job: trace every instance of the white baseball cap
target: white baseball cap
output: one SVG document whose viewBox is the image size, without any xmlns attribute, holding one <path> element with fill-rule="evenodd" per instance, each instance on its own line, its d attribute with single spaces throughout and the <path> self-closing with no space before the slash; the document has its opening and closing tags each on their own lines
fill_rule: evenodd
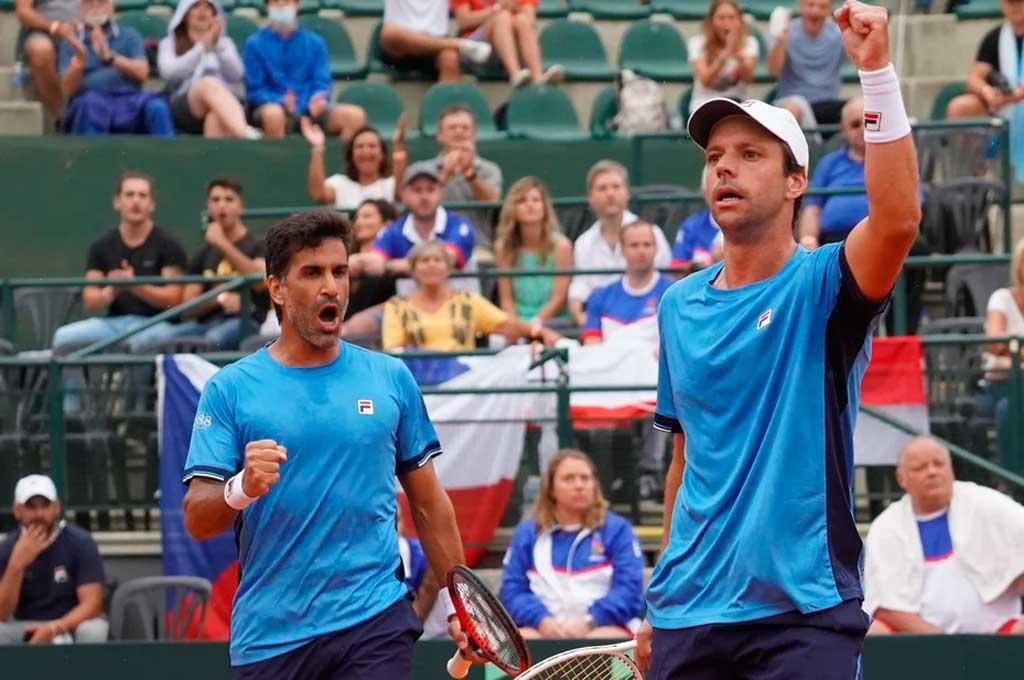
<svg viewBox="0 0 1024 680">
<path fill-rule="evenodd" d="M 741 102 L 725 98 L 713 98 L 704 103 L 690 115 L 687 125 L 688 133 L 695 143 L 705 150 L 713 127 L 724 118 L 737 115 L 746 116 L 752 119 L 768 132 L 784 143 L 790 150 L 795 160 L 805 170 L 809 164 L 809 151 L 805 135 L 793 115 L 788 110 L 757 100 L 748 99 Z"/>
<path fill-rule="evenodd" d="M 41 496 L 52 502 L 57 500 L 58 497 L 56 488 L 53 481 L 48 476 L 37 474 L 31 474 L 20 479 L 16 485 L 14 495 L 14 502 L 22 506 L 35 496 Z"/>
</svg>

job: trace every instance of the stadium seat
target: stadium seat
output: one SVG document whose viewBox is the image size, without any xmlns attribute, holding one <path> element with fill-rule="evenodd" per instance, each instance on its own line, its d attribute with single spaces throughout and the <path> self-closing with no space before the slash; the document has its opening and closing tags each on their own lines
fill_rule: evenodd
<svg viewBox="0 0 1024 680">
<path fill-rule="evenodd" d="M 144 43 L 151 42 L 158 42 L 167 35 L 168 21 L 165 16 L 141 11 L 122 11 L 117 16 L 116 21 L 120 24 L 134 28 L 142 36 Z M 119 2 L 119 7 L 123 6 Z"/>
<path fill-rule="evenodd" d="M 693 72 L 688 60 L 687 49 L 682 37 L 672 24 L 665 22 L 654 22 L 645 20 L 633 23 L 623 36 L 620 46 L 619 65 L 620 69 L 630 69 L 640 75 L 660 81 L 692 82 Z"/>
<path fill-rule="evenodd" d="M 364 16 L 379 17 L 383 15 L 383 9 L 384 5 L 383 0 L 322 0 L 321 6 L 326 9 L 336 9 L 341 11 L 347 16 Z"/>
<path fill-rule="evenodd" d="M 318 13 L 320 8 L 320 0 L 300 0 L 299 13 L 301 15 L 314 15 Z"/>
<path fill-rule="evenodd" d="M 773 82 L 777 79 L 768 71 L 767 66 L 768 46 L 763 34 L 754 26 L 748 25 L 748 30 L 753 37 L 757 40 L 758 46 L 758 61 L 755 68 L 754 82 L 763 83 Z"/>
<path fill-rule="evenodd" d="M 262 0 L 235 0 L 235 8 L 243 8 L 254 9 L 258 11 L 262 14 L 265 14 L 265 2 Z"/>
<path fill-rule="evenodd" d="M 401 98 L 397 92 L 388 84 L 376 82 L 360 82 L 356 81 L 349 85 L 338 94 L 337 102 L 355 104 L 360 106 L 365 110 L 368 121 L 387 139 L 391 139 L 396 129 L 398 120 L 404 111 L 404 106 Z"/>
<path fill-rule="evenodd" d="M 564 19 L 556 19 L 542 30 L 539 39 L 544 61 L 545 67 L 555 64 L 562 64 L 566 70 L 566 79 L 578 81 L 611 80 L 616 72 L 608 63 L 605 51 L 597 32 L 590 24 Z"/>
<path fill-rule="evenodd" d="M 629 20 L 647 18 L 651 12 L 650 7 L 637 0 L 570 0 L 570 7 L 571 11 L 587 12 L 597 19 L 608 19 Z"/>
<path fill-rule="evenodd" d="M 509 136 L 514 137 L 550 141 L 579 141 L 588 138 L 580 129 L 578 119 L 572 103 L 565 91 L 559 88 L 545 85 L 532 85 L 517 90 L 509 100 L 507 111 L 507 124 Z"/>
<path fill-rule="evenodd" d="M 0 0 L 0 11 L 13 11 L 14 7 L 14 0 Z"/>
<path fill-rule="evenodd" d="M 260 26 L 250 18 L 234 14 L 228 14 L 226 22 L 226 29 L 228 35 L 236 45 L 240 55 L 244 53 L 244 49 L 245 43 L 249 36 L 261 29 Z"/>
<path fill-rule="evenodd" d="M 536 8 L 536 13 L 538 17 L 545 18 L 562 18 L 568 15 L 569 8 L 564 0 L 540 0 Z"/>
<path fill-rule="evenodd" d="M 118 0 L 116 3 L 116 10 L 117 14 L 116 19 L 120 21 L 121 13 L 136 10 L 145 10 L 149 4 L 148 0 Z"/>
<path fill-rule="evenodd" d="M 432 137 L 437 133 L 439 115 L 447 106 L 458 103 L 466 105 L 473 111 L 477 121 L 478 139 L 490 139 L 501 138 L 506 136 L 495 127 L 493 116 L 486 100 L 476 85 L 467 82 L 457 83 L 437 83 L 429 88 L 421 100 L 419 127 L 422 135 Z"/>
<path fill-rule="evenodd" d="M 651 4 L 653 12 L 670 14 L 674 19 L 688 21 L 695 21 L 702 20 L 707 13 L 709 5 L 708 0 L 654 0 Z"/>
<path fill-rule="evenodd" d="M 617 96 L 618 92 L 616 86 L 609 86 L 602 89 L 596 96 L 592 106 L 589 124 L 589 129 L 592 139 L 608 139 L 614 136 L 613 119 L 618 112 Z"/>
<path fill-rule="evenodd" d="M 185 640 L 194 625 L 201 631 L 204 622 L 212 589 L 211 581 L 200 577 L 178 575 L 136 578 L 120 585 L 114 593 L 111 601 L 110 622 L 110 636 L 112 640 Z"/>
<path fill-rule="evenodd" d="M 767 21 L 775 8 L 786 3 L 781 3 L 777 0 L 743 0 L 741 3 L 746 14 L 750 14 L 755 18 L 762 21 Z"/>
<path fill-rule="evenodd" d="M 999 0 L 967 0 L 969 1 L 957 5 L 953 10 L 958 20 L 983 19 L 1003 18 Z"/>
<path fill-rule="evenodd" d="M 683 91 L 680 96 L 677 106 L 677 110 L 678 110 L 684 125 L 684 127 L 688 120 L 693 90 L 692 86 Z"/>
<path fill-rule="evenodd" d="M 377 22 L 373 29 L 368 43 L 366 64 L 369 71 L 387 74 L 390 79 L 395 80 L 436 82 L 438 78 L 436 69 L 423 70 L 417 69 L 413 70 L 397 68 L 383 60 L 380 42 L 380 34 L 382 22 Z"/>
<path fill-rule="evenodd" d="M 966 93 L 966 81 L 956 81 L 945 85 L 936 96 L 931 109 L 931 120 L 944 120 L 946 117 L 946 110 L 951 100 L 956 97 Z"/>
<path fill-rule="evenodd" d="M 322 37 L 326 43 L 332 79 L 361 79 L 365 77 L 367 69 L 357 61 L 349 35 L 343 26 L 337 22 L 314 14 L 299 16 L 300 26 L 316 33 Z"/>
</svg>

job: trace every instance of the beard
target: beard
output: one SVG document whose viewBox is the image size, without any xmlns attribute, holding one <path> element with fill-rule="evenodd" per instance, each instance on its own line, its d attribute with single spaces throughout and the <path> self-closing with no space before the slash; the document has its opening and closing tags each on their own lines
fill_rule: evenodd
<svg viewBox="0 0 1024 680">
<path fill-rule="evenodd" d="M 319 349 L 327 349 L 338 343 L 343 325 L 340 321 L 344 318 L 347 307 L 347 300 L 339 299 L 335 301 L 319 300 L 315 309 L 304 308 L 300 310 L 286 309 L 285 312 L 291 324 L 299 335 L 309 344 Z M 333 302 L 338 306 L 338 323 L 336 329 L 326 333 L 321 327 L 317 311 L 322 304 Z"/>
</svg>

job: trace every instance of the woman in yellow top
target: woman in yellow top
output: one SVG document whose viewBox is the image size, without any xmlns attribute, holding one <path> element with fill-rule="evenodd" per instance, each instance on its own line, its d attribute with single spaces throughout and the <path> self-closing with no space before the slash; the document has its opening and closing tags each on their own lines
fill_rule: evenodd
<svg viewBox="0 0 1024 680">
<path fill-rule="evenodd" d="M 418 287 L 407 296 L 394 296 L 385 304 L 382 331 L 382 346 L 385 351 L 406 348 L 441 351 L 455 351 L 475 349 L 477 333 L 489 334 L 498 333 L 505 335 L 510 343 L 524 337 L 550 344 L 556 342 L 560 335 L 549 329 L 531 325 L 503 311 L 479 294 L 452 290 L 448 286 L 450 272 L 454 266 L 454 256 L 441 241 L 430 241 L 416 245 L 408 256 L 411 275 Z"/>
</svg>

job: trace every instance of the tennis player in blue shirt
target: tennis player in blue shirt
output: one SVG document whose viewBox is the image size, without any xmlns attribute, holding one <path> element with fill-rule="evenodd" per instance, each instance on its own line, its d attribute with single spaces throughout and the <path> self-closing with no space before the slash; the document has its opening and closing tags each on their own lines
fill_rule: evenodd
<svg viewBox="0 0 1024 680">
<path fill-rule="evenodd" d="M 791 113 L 758 101 L 711 100 L 696 110 L 687 124 L 692 139 L 705 150 L 710 208 L 725 237 L 724 261 L 683 279 L 666 292 L 659 309 L 661 348 L 655 426 L 675 433 L 675 449 L 666 484 L 666 545 L 653 574 L 647 595 L 648 618 L 637 633 L 637 655 L 650 680 L 851 680 L 859 676 L 859 657 L 869 618 L 861 609 L 861 545 L 852 509 L 853 430 L 872 330 L 916 235 L 920 216 L 916 156 L 896 74 L 889 62 L 886 10 L 849 1 L 835 13 L 848 55 L 859 68 L 865 103 L 867 216 L 842 244 L 831 244 L 810 252 L 794 243 L 793 228 L 798 205 L 807 185 L 808 146 Z"/>
<path fill-rule="evenodd" d="M 313 212 L 294 215 L 275 225 L 266 236 L 267 285 L 282 327 L 279 340 L 218 372 L 205 387 L 198 406 L 184 478 L 189 487 L 184 500 L 184 522 L 189 533 L 198 540 L 215 535 L 234 524 L 239 553 L 240 579 L 232 610 L 230 656 L 234 679 L 409 678 L 413 643 L 422 633 L 403 574 L 396 524 L 396 474 L 409 499 L 415 525 L 432 568 L 442 582 L 449 568 L 465 561 L 451 502 L 436 478 L 431 459 L 442 452 L 414 378 L 400 360 L 338 341 L 349 293 L 347 254 L 351 243 L 351 227 L 336 213 Z M 449 631 L 463 650 L 469 647 L 454 618 Z"/>
</svg>

